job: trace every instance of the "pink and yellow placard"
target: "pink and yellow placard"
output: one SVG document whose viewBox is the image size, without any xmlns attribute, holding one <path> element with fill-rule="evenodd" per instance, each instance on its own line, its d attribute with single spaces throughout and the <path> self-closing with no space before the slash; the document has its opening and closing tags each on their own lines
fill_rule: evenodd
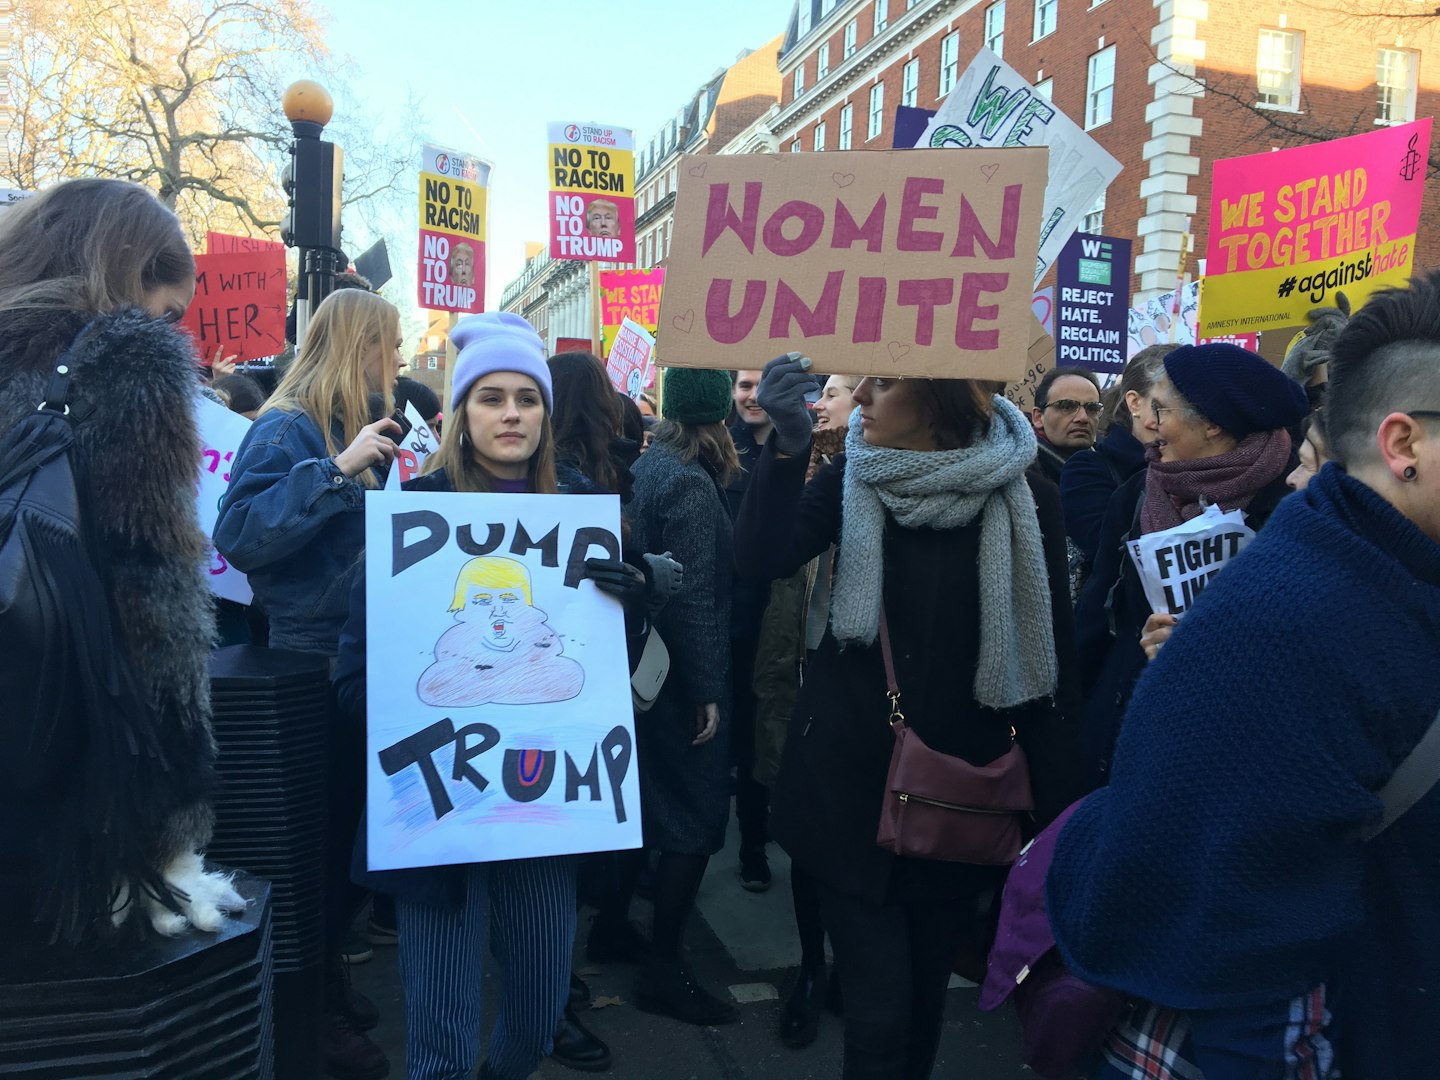
<svg viewBox="0 0 1440 1080">
<path fill-rule="evenodd" d="M 1335 291 L 1343 291 L 1356 309 L 1378 288 L 1405 284 L 1411 274 L 1431 132 L 1431 118 L 1351 137 L 1274 152 L 1216 161 L 1214 168 L 1206 273 L 1200 310 L 1201 338 L 1304 324 L 1310 308 L 1333 304 Z"/>
</svg>

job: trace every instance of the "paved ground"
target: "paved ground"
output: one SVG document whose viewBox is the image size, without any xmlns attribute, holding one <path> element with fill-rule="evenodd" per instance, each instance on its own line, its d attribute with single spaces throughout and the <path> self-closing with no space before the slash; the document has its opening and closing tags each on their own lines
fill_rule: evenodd
<svg viewBox="0 0 1440 1080">
<path fill-rule="evenodd" d="M 582 1011 L 581 1020 L 610 1044 L 616 1061 L 609 1075 L 620 1080 L 839 1080 L 841 1059 L 841 1028 L 838 1018 L 824 1013 L 819 1040 L 802 1051 L 786 1049 L 776 1038 L 779 998 L 800 955 L 793 929 L 787 860 L 773 844 L 770 849 L 774 883 L 766 894 L 744 892 L 738 883 L 735 829 L 732 825 L 729 849 L 712 859 L 689 930 L 689 952 L 699 975 L 711 988 L 726 988 L 740 1009 L 740 1023 L 714 1028 L 696 1028 L 639 1011 L 630 1004 L 636 968 L 623 965 L 590 965 L 583 958 L 583 937 L 591 912 L 582 911 L 577 967 L 597 998 L 618 998 L 620 1004 Z M 946 1027 L 935 1074 L 936 1080 L 1011 1080 L 1035 1076 L 1019 1064 L 1017 1034 L 1010 1013 L 984 1014 L 975 1009 L 976 988 L 957 979 L 949 995 Z M 374 1035 L 390 1056 L 393 1078 L 403 1077 L 403 1011 L 393 948 L 377 948 L 374 961 L 353 968 L 355 984 L 380 1005 L 385 1017 Z M 534 1077 L 552 1080 L 582 1076 L 546 1060 Z M 644 923 L 649 907 L 641 900 L 635 907 L 636 921 Z"/>
</svg>

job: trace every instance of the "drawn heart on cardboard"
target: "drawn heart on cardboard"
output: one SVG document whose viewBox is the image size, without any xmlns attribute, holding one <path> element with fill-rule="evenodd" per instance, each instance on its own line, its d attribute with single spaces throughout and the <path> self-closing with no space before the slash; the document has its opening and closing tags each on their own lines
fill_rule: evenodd
<svg viewBox="0 0 1440 1080">
<path fill-rule="evenodd" d="M 887 350 L 893 362 L 898 362 L 910 352 L 910 345 L 895 341 L 890 341 L 887 345 Z"/>
<path fill-rule="evenodd" d="M 708 163 L 702 162 L 691 167 L 688 171 L 691 176 L 698 178 L 704 178 Z"/>
<path fill-rule="evenodd" d="M 692 332 L 695 314 L 693 309 L 689 309 L 683 314 L 672 317 L 672 326 L 676 329 L 687 334 Z"/>
<path fill-rule="evenodd" d="M 832 174 L 832 181 L 839 187 L 844 188 L 849 186 L 854 182 L 855 178 L 854 174 L 837 172 Z"/>
<path fill-rule="evenodd" d="M 999 163 L 994 163 L 981 166 L 980 171 L 985 176 L 987 183 L 991 181 L 999 168 Z"/>
</svg>

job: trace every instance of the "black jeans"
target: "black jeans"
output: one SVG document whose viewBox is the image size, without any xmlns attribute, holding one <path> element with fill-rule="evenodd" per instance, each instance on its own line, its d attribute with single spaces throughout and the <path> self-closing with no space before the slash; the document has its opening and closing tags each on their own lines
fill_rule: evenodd
<svg viewBox="0 0 1440 1080">
<path fill-rule="evenodd" d="M 820 900 L 824 926 L 830 935 L 843 994 L 844 1032 L 843 1080 L 927 1080 L 931 1075 L 941 1034 L 946 993 L 953 958 L 969 924 L 960 913 L 973 905 L 973 900 L 894 902 L 881 905 L 820 885 Z"/>
<path fill-rule="evenodd" d="M 732 637 L 732 758 L 736 768 L 735 808 L 742 848 L 763 847 L 768 841 L 769 789 L 754 778 L 756 747 L 755 733 L 757 702 L 753 687 L 758 637 Z"/>
</svg>

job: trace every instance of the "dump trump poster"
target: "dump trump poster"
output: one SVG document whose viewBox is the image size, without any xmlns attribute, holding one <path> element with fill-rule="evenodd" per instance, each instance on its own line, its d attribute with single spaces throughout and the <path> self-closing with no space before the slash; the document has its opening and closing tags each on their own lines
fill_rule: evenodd
<svg viewBox="0 0 1440 1080">
<path fill-rule="evenodd" d="M 1358 135 L 1274 152 L 1215 161 L 1200 332 L 1205 337 L 1306 324 L 1306 313 L 1316 306 L 1334 306 L 1334 292 L 1343 290 L 1355 311 L 1378 288 L 1404 285 L 1411 276 L 1432 127 L 1430 118 Z"/>
<path fill-rule="evenodd" d="M 552 258 L 636 262 L 634 194 L 634 131 L 595 123 L 554 122 L 549 125 L 548 165 L 550 180 L 550 253 Z"/>
<path fill-rule="evenodd" d="M 1050 147 L 1049 172 L 1034 278 L 1037 285 L 1097 199 L 1120 172 L 1123 166 L 1083 129 L 1063 113 L 995 53 L 982 47 L 929 123 L 917 146 L 923 148 L 990 149 L 1041 146 Z"/>
<path fill-rule="evenodd" d="M 619 497 L 377 491 L 366 498 L 367 694 L 367 831 L 369 868 L 379 870 L 559 855 L 639 847 L 641 841 L 639 790 L 622 606 L 583 575 L 586 558 L 620 558 Z"/>
<path fill-rule="evenodd" d="M 418 301 L 423 309 L 472 314 L 483 310 L 487 210 L 490 164 L 480 157 L 427 144 L 423 147 L 419 189 L 419 248 Z"/>
<path fill-rule="evenodd" d="M 740 357 L 768 357 L 796 349 L 818 358 L 830 373 L 1013 380 L 1023 375 L 1030 336 L 1033 268 L 1047 177 L 1046 147 L 1002 149 L 983 153 L 915 153 L 907 150 L 688 156 L 681 159 L 675 221 L 661 304 L 657 356 L 665 365 L 731 369 Z"/>
</svg>

